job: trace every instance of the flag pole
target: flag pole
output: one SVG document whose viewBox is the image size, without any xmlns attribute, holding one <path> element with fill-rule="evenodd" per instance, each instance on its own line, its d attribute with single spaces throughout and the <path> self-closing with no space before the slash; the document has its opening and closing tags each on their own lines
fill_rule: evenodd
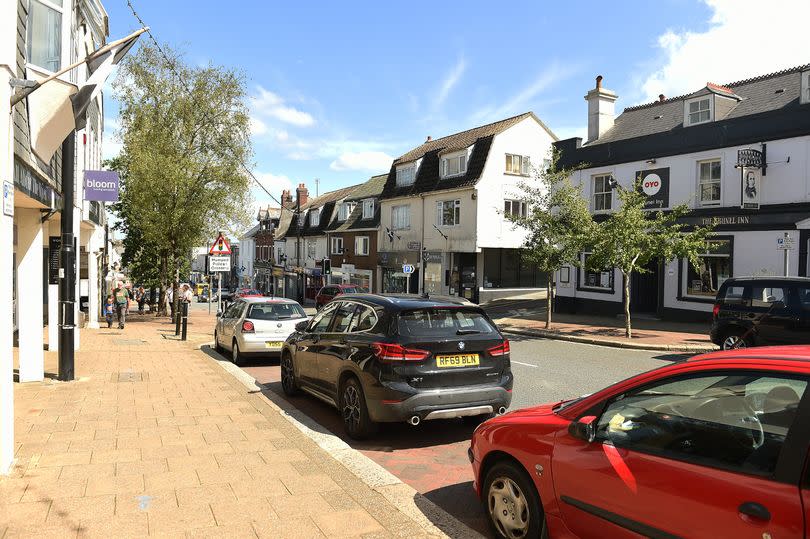
<svg viewBox="0 0 810 539">
<path fill-rule="evenodd" d="M 110 43 L 88 55 L 83 59 L 76 62 L 51 75 L 29 87 L 14 94 L 11 98 L 11 107 L 13 107 L 44 84 L 76 68 L 85 63 L 94 59 L 100 55 L 105 53 L 120 44 L 140 35 L 149 30 L 149 26 L 140 29 L 125 37 Z"/>
</svg>

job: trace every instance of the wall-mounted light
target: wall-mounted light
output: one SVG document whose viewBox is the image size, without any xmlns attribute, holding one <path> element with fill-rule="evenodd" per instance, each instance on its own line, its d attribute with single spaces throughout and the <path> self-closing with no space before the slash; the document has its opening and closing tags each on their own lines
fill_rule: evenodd
<svg viewBox="0 0 810 539">
<path fill-rule="evenodd" d="M 471 195 L 471 199 L 474 200 L 478 199 L 477 198 L 477 193 L 474 191 Z"/>
<path fill-rule="evenodd" d="M 652 165 L 657 163 L 655 158 L 651 158 L 651 159 L 646 160 L 646 164 Z"/>
</svg>

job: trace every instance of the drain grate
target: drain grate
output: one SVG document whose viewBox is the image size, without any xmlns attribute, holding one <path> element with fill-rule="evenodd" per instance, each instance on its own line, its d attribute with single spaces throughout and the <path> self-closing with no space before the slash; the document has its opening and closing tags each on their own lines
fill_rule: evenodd
<svg viewBox="0 0 810 539">
<path fill-rule="evenodd" d="M 144 372 L 124 371 L 126 372 L 111 373 L 111 382 L 115 383 L 128 382 L 136 382 L 149 381 L 148 373 Z"/>
</svg>

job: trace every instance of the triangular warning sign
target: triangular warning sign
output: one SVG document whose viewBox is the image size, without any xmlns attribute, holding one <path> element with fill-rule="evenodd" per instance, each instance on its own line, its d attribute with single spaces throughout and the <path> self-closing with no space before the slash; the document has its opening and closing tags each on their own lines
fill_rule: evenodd
<svg viewBox="0 0 810 539">
<path fill-rule="evenodd" d="M 224 237 L 221 232 L 218 237 L 210 248 L 209 253 L 211 255 L 230 255 L 232 254 L 230 246 L 228 242 Z"/>
</svg>

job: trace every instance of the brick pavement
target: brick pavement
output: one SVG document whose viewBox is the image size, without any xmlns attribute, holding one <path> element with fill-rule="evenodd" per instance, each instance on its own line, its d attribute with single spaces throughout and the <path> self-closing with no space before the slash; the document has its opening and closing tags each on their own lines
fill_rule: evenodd
<svg viewBox="0 0 810 539">
<path fill-rule="evenodd" d="M 10 476 L 0 478 L 0 538 L 29 536 L 52 537 L 303 537 L 441 537 L 439 529 L 371 487 L 306 436 L 256 391 L 249 391 L 195 346 L 210 339 L 211 317 L 192 310 L 188 343 L 176 341 L 170 323 L 133 315 L 125 330 L 82 330 L 82 350 L 76 353 L 76 382 L 61 383 L 49 378 L 43 383 L 15 384 L 16 463 Z M 54 375 L 57 361 L 55 352 L 46 353 L 46 369 Z"/>
</svg>

